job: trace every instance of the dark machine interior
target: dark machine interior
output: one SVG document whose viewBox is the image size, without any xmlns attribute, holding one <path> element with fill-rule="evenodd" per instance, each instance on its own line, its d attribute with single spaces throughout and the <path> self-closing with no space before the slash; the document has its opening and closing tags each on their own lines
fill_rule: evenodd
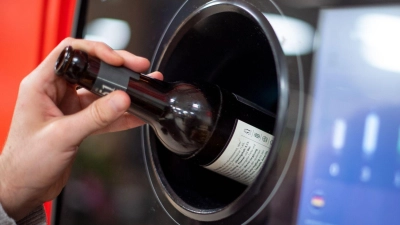
<svg viewBox="0 0 400 225">
<path fill-rule="evenodd" d="M 277 111 L 278 95 L 276 67 L 270 44 L 257 22 L 238 12 L 220 12 L 204 18 L 193 17 L 179 30 L 170 44 L 160 64 L 159 70 L 164 74 L 166 80 L 170 81 L 185 80 L 206 80 L 243 97 L 250 100 L 274 113 Z M 247 187 L 237 182 L 181 159 L 168 151 L 156 138 L 152 138 L 154 142 L 151 146 L 154 165 L 161 178 L 163 185 L 169 185 L 169 194 L 178 196 L 177 203 L 186 208 L 192 208 L 196 211 L 208 210 L 217 211 L 229 205 L 241 195 Z M 229 191 L 225 190 L 229 187 Z"/>
</svg>

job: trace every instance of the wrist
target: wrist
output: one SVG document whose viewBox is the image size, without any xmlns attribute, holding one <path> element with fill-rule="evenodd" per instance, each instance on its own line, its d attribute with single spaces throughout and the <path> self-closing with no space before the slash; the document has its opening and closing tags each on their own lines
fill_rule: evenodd
<svg viewBox="0 0 400 225">
<path fill-rule="evenodd" d="M 15 214 L 14 212 L 16 207 L 14 205 L 15 198 L 12 198 L 13 194 L 15 197 L 15 194 L 13 190 L 14 189 L 10 187 L 10 181 L 9 176 L 10 176 L 9 172 L 7 172 L 8 167 L 9 169 L 9 163 L 5 158 L 4 154 L 0 155 L 0 175 L 1 179 L 0 184 L 0 202 L 4 210 L 7 214 L 7 215 L 15 220 L 17 220 L 14 215 Z"/>
<path fill-rule="evenodd" d="M 9 162 L 5 159 L 4 155 L 0 155 L 0 203 L 7 215 L 17 221 L 23 218 L 31 212 L 37 206 L 31 202 L 24 200 L 24 194 L 19 191 L 18 187 L 14 187 L 12 183 L 13 178 L 9 168 L 10 167 Z"/>
</svg>

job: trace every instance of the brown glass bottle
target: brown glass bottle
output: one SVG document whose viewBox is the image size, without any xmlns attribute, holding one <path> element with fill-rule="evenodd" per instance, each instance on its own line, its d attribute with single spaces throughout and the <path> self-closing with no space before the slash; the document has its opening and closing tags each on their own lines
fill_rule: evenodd
<svg viewBox="0 0 400 225">
<path fill-rule="evenodd" d="M 254 179 L 266 158 L 272 144 L 275 119 L 273 114 L 238 96 L 207 82 L 168 82 L 157 80 L 135 72 L 123 67 L 115 67 L 107 64 L 96 58 L 91 56 L 84 52 L 67 47 L 62 51 L 55 65 L 56 74 L 62 76 L 72 83 L 76 83 L 83 87 L 100 96 L 105 95 L 114 90 L 123 90 L 130 96 L 131 105 L 128 111 L 145 121 L 152 127 L 160 140 L 168 149 L 186 159 L 191 160 L 202 166 L 243 183 L 248 184 Z"/>
</svg>

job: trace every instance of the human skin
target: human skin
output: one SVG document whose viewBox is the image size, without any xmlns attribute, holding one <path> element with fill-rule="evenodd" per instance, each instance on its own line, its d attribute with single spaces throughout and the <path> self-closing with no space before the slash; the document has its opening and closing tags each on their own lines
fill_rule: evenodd
<svg viewBox="0 0 400 225">
<path fill-rule="evenodd" d="M 65 47 L 69 45 L 76 49 L 85 51 L 89 54 L 97 57 L 109 64 L 116 66 L 124 66 L 138 72 L 146 72 L 150 64 L 148 60 L 124 51 L 115 51 L 103 43 L 67 38 L 60 43 L 35 70 L 23 79 L 20 85 L 18 95 L 8 136 L 0 157 L 0 202 L 8 215 L 17 221 L 21 219 L 34 209 L 44 203 L 57 197 L 68 180 L 73 162 L 81 142 L 90 135 L 123 130 L 132 128 L 145 124 L 135 116 L 126 113 L 130 103 L 129 97 L 125 92 L 119 91 L 112 92 L 106 96 L 99 98 L 85 89 L 76 90 L 76 86 L 69 83 L 64 79 L 55 75 L 54 66 L 58 56 Z M 155 72 L 148 75 L 157 79 L 162 79 L 162 73 Z"/>
</svg>

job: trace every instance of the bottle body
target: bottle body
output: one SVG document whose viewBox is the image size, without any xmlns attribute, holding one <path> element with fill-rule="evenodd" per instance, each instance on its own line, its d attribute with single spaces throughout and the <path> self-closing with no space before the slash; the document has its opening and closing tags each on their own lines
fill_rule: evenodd
<svg viewBox="0 0 400 225">
<path fill-rule="evenodd" d="M 209 140 L 200 152 L 191 157 L 196 163 L 208 169 L 247 185 L 253 181 L 259 172 L 270 151 L 274 137 L 273 132 L 275 124 L 275 116 L 244 99 L 225 90 L 221 89 L 222 97 L 221 110 L 213 133 Z"/>
<path fill-rule="evenodd" d="M 204 167 L 245 184 L 250 184 L 258 173 L 267 157 L 272 144 L 275 121 L 274 115 L 246 100 L 212 84 L 204 82 L 178 82 L 172 83 L 156 80 L 121 67 L 113 67 L 80 51 L 73 50 L 67 47 L 61 54 L 56 64 L 56 73 L 63 76 L 69 81 L 80 85 L 94 93 L 101 96 L 115 90 L 123 90 L 129 94 L 131 101 L 131 106 L 128 111 L 149 123 L 162 143 L 170 150 L 185 159 L 190 160 Z"/>
<path fill-rule="evenodd" d="M 131 79 L 127 91 L 131 99 L 131 106 L 128 111 L 149 123 L 162 143 L 170 150 L 184 158 L 187 158 L 199 151 L 208 141 L 212 133 L 219 116 L 221 99 L 219 87 L 205 83 L 189 83 L 185 82 L 169 83 L 160 81 L 144 76 L 139 81 Z"/>
</svg>

